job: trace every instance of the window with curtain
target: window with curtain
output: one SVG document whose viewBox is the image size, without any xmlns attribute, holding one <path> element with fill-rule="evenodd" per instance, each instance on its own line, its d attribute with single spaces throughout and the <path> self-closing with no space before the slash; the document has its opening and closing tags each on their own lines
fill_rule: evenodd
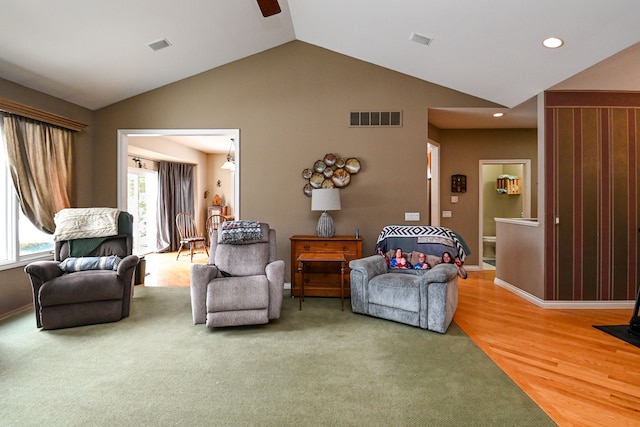
<svg viewBox="0 0 640 427">
<path fill-rule="evenodd" d="M 0 241 L 0 269 L 14 268 L 36 259 L 50 258 L 53 250 L 53 241 L 52 234 L 55 228 L 53 217 L 58 210 L 69 206 L 68 195 L 72 132 L 34 120 L 0 111 L 0 202 L 4 205 L 4 209 L 0 209 L 0 221 L 3 237 Z"/>
</svg>

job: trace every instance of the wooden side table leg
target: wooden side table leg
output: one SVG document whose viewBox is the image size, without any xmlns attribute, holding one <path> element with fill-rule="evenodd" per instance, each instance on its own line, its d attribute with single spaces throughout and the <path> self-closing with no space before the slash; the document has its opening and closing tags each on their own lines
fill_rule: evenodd
<svg viewBox="0 0 640 427">
<path fill-rule="evenodd" d="M 301 282 L 300 286 L 299 307 L 300 312 L 302 308 L 302 304 L 304 297 L 304 262 L 300 261 L 298 267 L 299 272 L 300 270 L 300 274 Z"/>
<path fill-rule="evenodd" d="M 344 311 L 344 279 L 345 261 L 341 262 L 341 311 Z"/>
</svg>

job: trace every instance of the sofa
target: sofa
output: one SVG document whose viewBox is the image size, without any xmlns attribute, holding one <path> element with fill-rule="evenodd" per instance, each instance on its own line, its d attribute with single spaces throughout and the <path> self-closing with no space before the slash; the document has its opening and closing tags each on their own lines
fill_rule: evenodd
<svg viewBox="0 0 640 427">
<path fill-rule="evenodd" d="M 445 333 L 453 319 L 458 304 L 458 277 L 466 277 L 456 265 L 441 262 L 443 253 L 447 252 L 454 258 L 458 257 L 463 263 L 466 256 L 470 251 L 460 235 L 445 227 L 413 225 L 390 225 L 383 228 L 376 243 L 376 255 L 354 260 L 349 263 L 351 279 L 351 303 L 353 312 L 373 316 L 406 324 L 441 333 Z M 417 265 L 420 253 L 426 254 L 426 261 L 432 268 L 424 270 L 389 268 L 389 260 L 395 256 L 396 249 L 400 249 L 410 266 Z"/>
</svg>

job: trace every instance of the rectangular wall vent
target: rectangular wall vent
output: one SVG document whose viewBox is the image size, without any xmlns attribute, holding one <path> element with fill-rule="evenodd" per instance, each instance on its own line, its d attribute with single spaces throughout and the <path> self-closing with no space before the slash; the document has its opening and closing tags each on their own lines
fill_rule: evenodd
<svg viewBox="0 0 640 427">
<path fill-rule="evenodd" d="M 397 111 L 395 112 L 350 112 L 350 127 L 402 127 L 402 111 Z"/>
</svg>

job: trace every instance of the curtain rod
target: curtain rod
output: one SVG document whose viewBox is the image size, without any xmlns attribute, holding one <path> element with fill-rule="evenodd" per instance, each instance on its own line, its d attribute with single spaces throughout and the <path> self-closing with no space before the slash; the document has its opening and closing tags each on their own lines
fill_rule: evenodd
<svg viewBox="0 0 640 427">
<path fill-rule="evenodd" d="M 74 131 L 79 132 L 88 126 L 88 125 L 68 118 L 44 111 L 22 104 L 2 98 L 0 98 L 0 110 L 13 114 L 20 115 L 24 117 L 40 121 Z"/>
<path fill-rule="evenodd" d="M 160 161 L 158 160 L 147 158 L 137 155 L 128 154 L 127 156 L 130 158 L 136 158 L 140 160 L 144 160 L 158 163 Z"/>
</svg>

